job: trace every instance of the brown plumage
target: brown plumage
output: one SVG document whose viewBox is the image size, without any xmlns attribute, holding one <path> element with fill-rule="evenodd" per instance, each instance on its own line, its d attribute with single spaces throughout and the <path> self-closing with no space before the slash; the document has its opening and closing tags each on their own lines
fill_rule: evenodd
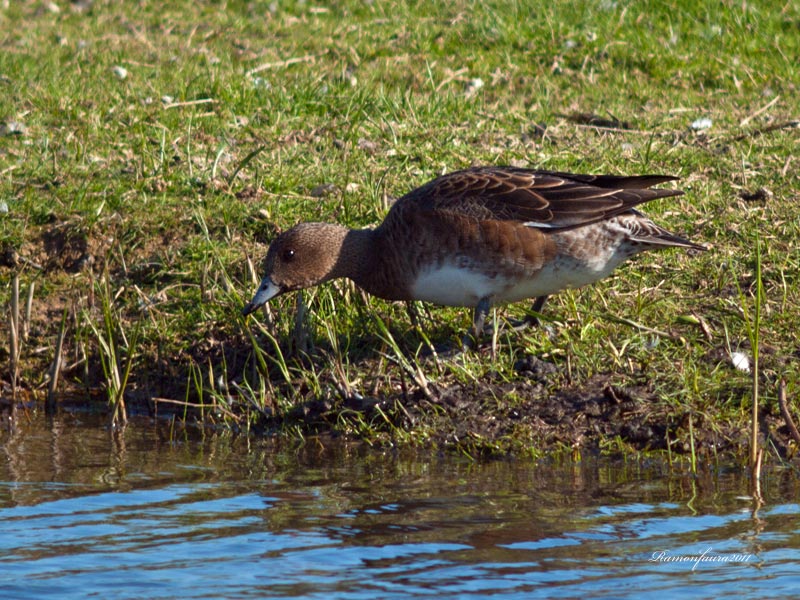
<svg viewBox="0 0 800 600">
<path fill-rule="evenodd" d="M 446 174 L 400 197 L 378 228 L 355 230 L 332 224 L 302 223 L 280 235 L 270 246 L 266 260 L 266 274 L 252 301 L 244 309 L 245 316 L 280 293 L 311 287 L 337 277 L 348 277 L 369 293 L 390 300 L 424 300 L 445 305 L 475 307 L 475 330 L 479 333 L 490 305 L 536 297 L 535 312 L 540 311 L 547 296 L 563 289 L 588 284 L 607 276 L 619 263 L 644 250 L 671 247 L 701 250 L 705 248 L 668 232 L 633 208 L 656 198 L 682 195 L 680 190 L 650 188 L 655 185 L 677 179 L 671 176 L 649 175 L 640 176 L 582 175 L 507 167 L 478 167 Z"/>
</svg>

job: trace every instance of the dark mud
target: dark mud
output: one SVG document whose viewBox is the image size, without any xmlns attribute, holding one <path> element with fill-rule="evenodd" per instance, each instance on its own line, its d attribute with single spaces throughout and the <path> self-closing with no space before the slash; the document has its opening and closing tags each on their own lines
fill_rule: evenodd
<svg viewBox="0 0 800 600">
<path fill-rule="evenodd" d="M 698 456 L 709 461 L 721 457 L 745 458 L 749 448 L 749 410 L 742 410 L 735 421 L 661 398 L 644 372 L 635 377 L 616 373 L 594 374 L 577 383 L 568 382 L 562 366 L 529 355 L 515 363 L 513 379 L 490 373 L 483 379 L 466 384 L 444 378 L 421 385 L 399 369 L 380 376 L 383 390 L 395 390 L 382 395 L 368 392 L 374 387 L 367 377 L 362 389 L 345 388 L 332 376 L 319 382 L 326 391 L 323 398 L 311 391 L 301 378 L 289 385 L 273 377 L 274 391 L 293 401 L 291 407 L 281 411 L 276 404 L 263 410 L 251 427 L 263 435 L 281 434 L 289 431 L 306 435 L 344 436 L 380 446 L 424 445 L 476 455 L 535 454 L 584 451 L 624 454 L 630 452 L 657 452 Z M 787 425 L 775 403 L 763 403 L 760 422 L 761 440 L 787 459 L 794 456 L 795 448 Z M 225 360 L 229 367 L 242 360 L 244 353 L 232 352 L 230 345 Z M 379 368 L 374 358 L 359 364 L 364 374 Z M 730 393 L 746 399 L 751 390 L 743 388 Z M 432 370 L 431 364 L 420 363 L 423 372 Z M 476 350 L 488 354 L 488 348 Z"/>
<path fill-rule="evenodd" d="M 565 382 L 560 366 L 530 356 L 516 363 L 514 378 L 488 375 L 485 379 L 466 384 L 442 378 L 423 386 L 398 371 L 381 375 L 381 389 L 394 391 L 370 394 L 371 384 L 361 389 L 343 388 L 333 376 L 318 382 L 325 391 L 321 397 L 300 378 L 290 384 L 276 376 L 271 382 L 275 399 L 283 398 L 281 410 L 278 400 L 259 409 L 234 389 L 227 390 L 227 404 L 187 393 L 187 370 L 158 361 L 137 367 L 125 395 L 128 411 L 141 415 L 185 419 L 210 427 L 246 430 L 260 435 L 297 436 L 330 435 L 365 441 L 378 446 L 420 445 L 457 451 L 476 456 L 587 451 L 620 454 L 635 452 L 693 453 L 709 460 L 722 456 L 744 457 L 749 447 L 749 409 L 736 421 L 726 420 L 688 406 L 677 406 L 661 398 L 644 376 L 632 379 L 618 374 L 596 374 L 577 384 Z M 72 408 L 83 403 L 82 409 L 108 410 L 100 377 L 86 373 L 82 381 L 74 372 L 60 388 Z M 795 454 L 788 427 L 775 403 L 764 403 L 760 426 L 762 443 L 768 443 L 787 459 Z M 246 349 L 220 340 L 213 348 L 206 339 L 201 350 L 226 363 L 232 375 L 244 366 Z M 44 409 L 44 388 L 21 381 L 26 410 Z M 12 405 L 9 381 L 3 372 L 0 409 L 8 418 Z M 741 389 L 742 398 L 750 391 Z"/>
<path fill-rule="evenodd" d="M 176 353 L 160 351 L 157 340 L 144 348 L 125 393 L 128 411 L 198 421 L 207 426 L 242 429 L 266 435 L 340 435 L 378 445 L 423 445 L 480 455 L 565 451 L 694 453 L 702 457 L 744 456 L 749 446 L 749 410 L 737 410 L 733 419 L 661 397 L 646 372 L 633 376 L 607 372 L 568 377 L 563 366 L 529 355 L 515 363 L 512 376 L 491 374 L 466 384 L 449 375 L 421 384 L 399 368 L 388 369 L 372 354 L 356 363 L 363 382 L 355 389 L 336 377 L 324 352 L 312 359 L 315 373 L 322 374 L 313 389 L 300 375 L 289 383 L 276 372 L 269 374 L 266 406 L 256 405 L 241 393 L 242 374 L 253 367 L 251 342 L 240 329 L 206 322 L 194 336 L 195 342 Z M 66 287 L 62 293 L 36 294 L 17 383 L 22 411 L 43 408 L 53 345 L 66 307 L 71 335 L 66 344 L 60 398 L 83 398 L 86 406 L 106 410 L 103 378 L 97 354 L 88 335 L 78 339 L 79 312 L 92 310 L 91 287 L 81 307 L 73 307 L 75 290 Z M 76 282 L 75 273 L 93 279 L 107 273 L 113 288 L 139 284 L 156 288 L 164 283 L 144 276 L 136 266 L 152 264 L 161 246 L 170 246 L 177 234 L 152 237 L 150 244 L 139 246 L 125 269 L 108 267 L 109 242 L 120 229 L 115 219 L 90 229 L 75 221 L 55 221 L 42 225 L 40 234 L 20 248 L 4 247 L 0 267 L 5 277 L 20 268 Z M 785 458 L 793 457 L 794 445 L 776 402 L 763 402 L 760 429 L 763 440 Z M 191 382 L 191 368 L 199 365 L 224 378 L 230 387 L 215 389 L 217 397 L 200 396 Z M 0 410 L 9 416 L 13 406 L 8 349 L 0 345 Z M 783 365 L 764 348 L 765 389 L 771 389 Z M 729 390 L 728 397 L 749 398 L 749 389 Z M 706 357 L 715 364 L 727 358 L 722 350 Z M 421 373 L 436 371 L 422 360 Z M 487 348 L 476 349 L 490 360 Z M 366 339 L 364 347 L 376 346 Z"/>
<path fill-rule="evenodd" d="M 494 455 L 510 453 L 544 454 L 555 451 L 587 451 L 616 453 L 656 451 L 688 455 L 693 451 L 701 458 L 712 459 L 719 456 L 744 457 L 749 447 L 749 425 L 745 418 L 737 422 L 715 421 L 707 414 L 697 413 L 689 408 L 677 409 L 661 401 L 648 384 L 619 385 L 615 375 L 596 375 L 580 385 L 555 389 L 546 382 L 526 379 L 522 373 L 519 381 L 474 383 L 469 385 L 455 384 L 440 391 L 425 393 L 419 388 L 388 398 L 368 398 L 353 396 L 343 399 L 313 399 L 304 401 L 284 416 L 265 419 L 261 424 L 268 429 L 291 425 L 315 433 L 324 433 L 342 429 L 343 423 L 351 422 L 353 432 L 367 424 L 369 442 L 387 445 L 403 444 L 409 439 L 442 448 L 449 448 L 475 455 Z M 761 418 L 762 441 L 768 440 L 787 458 L 793 455 L 788 429 L 779 414 L 768 408 Z"/>
</svg>

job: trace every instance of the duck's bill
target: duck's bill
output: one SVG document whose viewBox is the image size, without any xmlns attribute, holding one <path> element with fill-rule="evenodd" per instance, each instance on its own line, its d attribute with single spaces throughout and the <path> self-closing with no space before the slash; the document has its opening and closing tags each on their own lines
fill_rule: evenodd
<svg viewBox="0 0 800 600">
<path fill-rule="evenodd" d="M 281 291 L 280 287 L 275 284 L 269 277 L 265 277 L 262 281 L 257 291 L 252 299 L 242 310 L 242 315 L 246 316 L 265 304 L 272 298 L 278 295 Z"/>
</svg>

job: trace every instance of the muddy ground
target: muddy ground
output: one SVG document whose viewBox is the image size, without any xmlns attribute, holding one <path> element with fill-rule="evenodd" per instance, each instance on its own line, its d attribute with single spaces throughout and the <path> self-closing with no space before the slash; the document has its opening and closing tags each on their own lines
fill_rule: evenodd
<svg viewBox="0 0 800 600">
<path fill-rule="evenodd" d="M 594 374 L 575 382 L 566 377 L 564 365 L 529 355 L 515 363 L 513 377 L 491 375 L 467 384 L 445 377 L 420 385 L 400 369 L 380 372 L 381 386 L 371 384 L 369 374 L 381 370 L 377 358 L 362 359 L 358 367 L 365 375 L 362 389 L 343 386 L 335 376 L 320 382 L 322 397 L 299 378 L 288 383 L 274 371 L 270 375 L 271 392 L 285 401 L 257 407 L 235 385 L 253 358 L 249 341 L 242 333 L 229 329 L 215 331 L 212 323 L 204 335 L 173 356 L 147 345 L 131 376 L 125 395 L 128 411 L 198 421 L 207 426 L 245 429 L 267 435 L 331 435 L 362 439 L 373 445 L 425 445 L 478 455 L 590 451 L 621 453 L 632 451 L 658 451 L 712 458 L 724 455 L 745 456 L 749 445 L 749 412 L 742 410 L 734 421 L 660 399 L 646 372 L 633 377 L 612 373 Z M 19 270 L 55 278 L 61 287 L 35 296 L 27 329 L 29 337 L 19 361 L 18 399 L 13 401 L 9 347 L 0 348 L 2 408 L 7 418 L 12 410 L 38 410 L 44 407 L 53 347 L 65 310 L 74 330 L 68 340 L 56 401 L 73 408 L 106 409 L 105 381 L 96 350 L 87 336 L 74 335 L 80 329 L 79 316 L 97 304 L 85 280 L 99 277 L 112 235 L 82 228 L 78 222 L 52 220 L 24 246 L 2 248 L 0 265 L 4 278 Z M 784 458 L 793 457 L 795 444 L 776 402 L 765 403 L 760 426 L 762 438 Z M 227 402 L 187 392 L 188 365 L 212 365 L 217 374 L 224 370 L 233 387 L 219 391 Z M 142 245 L 139 256 L 130 256 L 124 272 L 118 265 L 109 275 L 116 286 L 146 285 L 139 268 L 153 260 L 153 249 Z M 730 390 L 730 396 L 748 397 L 749 389 Z M 324 354 L 311 359 L 323 371 Z M 763 385 L 766 389 L 776 384 L 765 374 Z M 491 357 L 486 344 L 475 351 Z M 175 244 L 179 236 L 172 235 L 164 244 Z M 709 361 L 723 360 L 712 352 Z M 163 283 L 156 279 L 150 283 L 156 288 Z"/>
<path fill-rule="evenodd" d="M 199 398 L 190 398 L 187 406 L 179 390 L 185 390 L 186 373 L 137 369 L 126 393 L 127 410 L 132 414 L 182 419 L 215 429 L 230 428 L 259 435 L 347 437 L 381 447 L 412 445 L 448 450 L 473 456 L 528 455 L 587 452 L 620 455 L 632 452 L 650 452 L 689 456 L 694 452 L 702 460 L 745 459 L 749 446 L 749 424 L 746 418 L 735 421 L 714 419 L 709 413 L 671 406 L 658 397 L 644 376 L 635 381 L 612 374 L 597 374 L 578 385 L 563 385 L 558 365 L 530 356 L 514 365 L 518 375 L 512 382 L 499 377 L 469 384 L 440 382 L 422 387 L 408 377 L 399 377 L 390 384 L 397 392 L 384 396 L 371 396 L 358 389 L 343 390 L 330 381 L 322 398 L 310 392 L 301 379 L 291 385 L 276 379 L 272 383 L 283 396 L 295 395 L 293 407 L 283 410 L 275 406 L 255 409 L 242 397 L 228 396 L 232 403 L 226 406 L 207 400 L 201 408 Z M 785 459 L 794 458 L 796 445 L 778 407 L 769 402 L 762 411 L 761 440 Z M 57 397 L 57 409 L 109 411 L 101 382 L 81 387 L 72 379 Z M 28 410 L 44 410 L 43 391 L 20 395 L 15 419 Z M 3 414 L 10 417 L 9 384 L 3 377 Z"/>
<path fill-rule="evenodd" d="M 712 460 L 719 456 L 744 457 L 749 447 L 749 423 L 744 419 L 739 422 L 715 421 L 710 414 L 689 410 L 677 410 L 660 400 L 645 380 L 621 385 L 620 377 L 612 374 L 594 375 L 580 385 L 561 387 L 551 385 L 551 379 L 559 379 L 555 365 L 529 356 L 513 381 L 481 381 L 469 385 L 431 386 L 426 391 L 405 381 L 397 385 L 411 387 L 389 398 L 364 397 L 356 394 L 346 398 L 306 399 L 281 418 L 265 418 L 261 424 L 267 430 L 282 425 L 300 425 L 304 430 L 323 433 L 341 426 L 343 421 L 365 421 L 372 426 L 369 437 L 379 444 L 402 443 L 417 432 L 423 443 L 477 455 L 503 454 L 508 452 L 542 454 L 554 451 L 588 451 L 614 453 L 659 451 L 690 455 L 693 450 L 698 456 Z M 793 456 L 795 446 L 779 410 L 768 407 L 762 412 L 761 433 L 786 458 Z"/>
</svg>

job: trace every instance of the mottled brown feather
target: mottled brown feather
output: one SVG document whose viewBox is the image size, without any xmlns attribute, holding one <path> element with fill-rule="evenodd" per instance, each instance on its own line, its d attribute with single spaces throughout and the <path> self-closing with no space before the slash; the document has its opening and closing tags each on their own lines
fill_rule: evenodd
<svg viewBox="0 0 800 600">
<path fill-rule="evenodd" d="M 397 201 L 387 216 L 387 220 L 403 219 L 409 211 L 440 212 L 456 213 L 474 218 L 518 221 L 533 226 L 562 229 L 578 227 L 607 219 L 631 209 L 640 204 L 659 198 L 682 195 L 683 191 L 666 189 L 646 189 L 652 185 L 676 179 L 669 176 L 591 176 L 532 170 L 510 167 L 477 167 L 447 174 L 412 191 Z"/>
</svg>

